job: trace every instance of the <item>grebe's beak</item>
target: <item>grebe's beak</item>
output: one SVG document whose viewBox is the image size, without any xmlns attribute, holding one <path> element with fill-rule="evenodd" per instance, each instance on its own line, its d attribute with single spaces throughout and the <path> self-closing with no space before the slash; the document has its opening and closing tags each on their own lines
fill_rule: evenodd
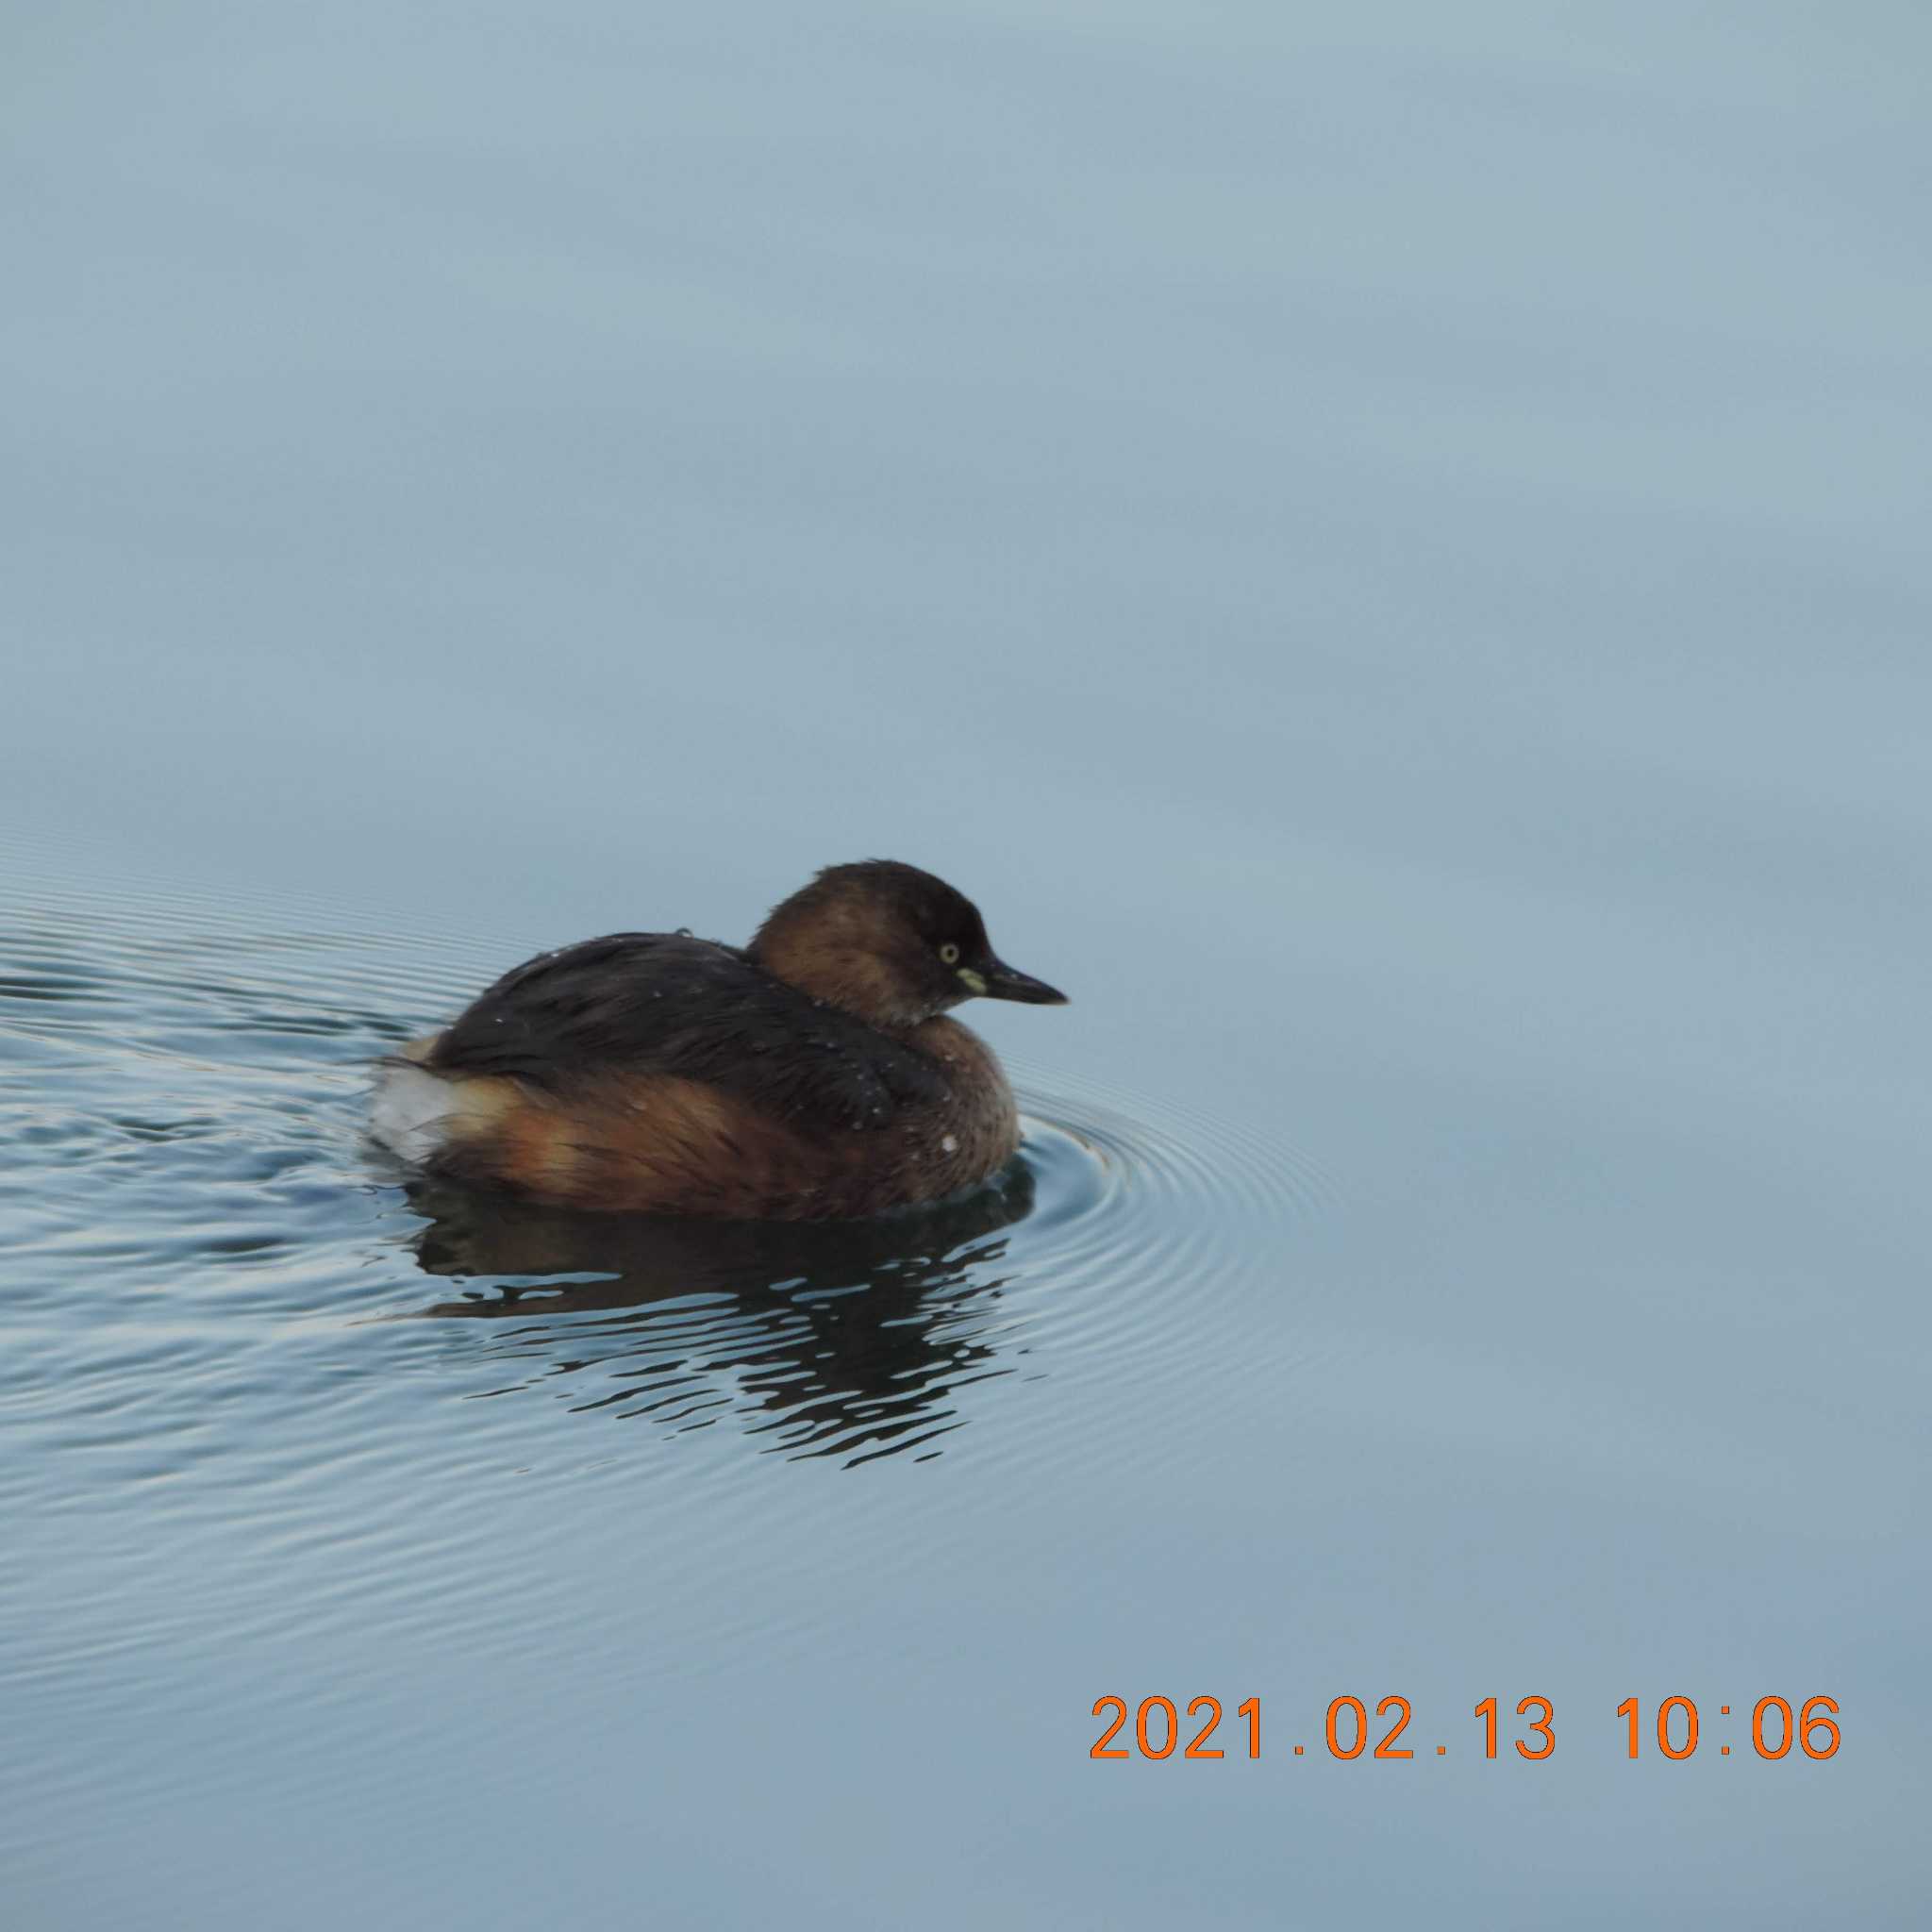
<svg viewBox="0 0 1932 1932">
<path fill-rule="evenodd" d="M 993 958 L 984 973 L 962 967 L 958 975 L 972 991 L 982 996 L 1022 1003 L 1050 1005 L 1068 1004 L 1067 996 L 1044 982 L 1009 967 Z"/>
</svg>

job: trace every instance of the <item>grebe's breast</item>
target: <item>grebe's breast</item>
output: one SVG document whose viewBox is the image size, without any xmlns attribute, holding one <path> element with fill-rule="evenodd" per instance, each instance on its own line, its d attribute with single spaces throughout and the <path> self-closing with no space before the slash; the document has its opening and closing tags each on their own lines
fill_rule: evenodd
<svg viewBox="0 0 1932 1932">
<path fill-rule="evenodd" d="M 945 1015 L 914 1029 L 909 1039 L 941 1070 L 947 1090 L 943 1101 L 908 1109 L 909 1128 L 918 1141 L 920 1156 L 952 1178 L 936 1191 L 951 1192 L 991 1175 L 1012 1158 L 1020 1142 L 1017 1106 L 1003 1069 L 991 1047 L 969 1027 Z"/>
</svg>

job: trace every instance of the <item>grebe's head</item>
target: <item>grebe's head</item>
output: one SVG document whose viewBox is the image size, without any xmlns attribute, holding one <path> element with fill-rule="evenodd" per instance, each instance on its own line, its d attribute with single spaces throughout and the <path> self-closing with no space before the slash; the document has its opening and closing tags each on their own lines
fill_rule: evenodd
<svg viewBox="0 0 1932 1932">
<path fill-rule="evenodd" d="M 932 874 L 902 862 L 876 859 L 828 868 L 772 911 L 752 942 L 749 956 L 774 976 L 888 1029 L 909 1028 L 974 995 L 1037 1004 L 1065 1004 L 1065 994 L 1004 964 L 992 952 L 979 913 L 970 900 Z"/>
</svg>

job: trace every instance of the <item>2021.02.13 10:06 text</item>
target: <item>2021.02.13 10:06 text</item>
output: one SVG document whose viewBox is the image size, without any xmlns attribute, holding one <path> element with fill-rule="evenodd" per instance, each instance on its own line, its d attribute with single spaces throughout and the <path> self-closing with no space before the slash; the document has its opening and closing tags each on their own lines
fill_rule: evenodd
<svg viewBox="0 0 1932 1932">
<path fill-rule="evenodd" d="M 1236 1706 L 1229 1744 L 1216 1741 L 1224 1717 L 1221 1700 L 1204 1694 L 1187 1701 L 1185 1722 L 1175 1701 L 1161 1695 L 1146 1697 L 1130 1712 L 1126 1699 L 1109 1694 L 1094 1701 L 1092 1717 L 1111 1720 L 1089 1750 L 1093 1759 L 1214 1760 L 1235 1756 L 1257 1760 L 1262 1755 L 1261 1705 L 1254 1696 Z M 1766 1695 L 1751 1707 L 1747 1733 L 1756 1757 L 1772 1762 L 1797 1754 L 1815 1762 L 1831 1758 L 1840 1748 L 1839 1705 L 1831 1696 L 1810 1696 L 1796 1710 L 1784 1696 Z M 1321 1725 L 1322 1747 L 1335 1759 L 1411 1760 L 1418 1747 L 1401 1741 L 1414 1716 L 1409 1699 L 1387 1695 L 1374 1705 L 1374 1717 L 1389 1722 L 1379 1740 L 1374 1740 L 1367 1705 L 1355 1695 L 1331 1699 Z M 1653 1755 L 1679 1762 L 1697 1753 L 1706 1726 L 1696 1701 L 1675 1694 L 1658 1702 L 1647 1724 L 1642 1702 L 1633 1696 L 1617 1706 L 1616 1716 L 1624 1720 L 1625 1756 L 1638 1759 L 1655 1739 Z M 1556 1712 L 1551 1699 L 1532 1694 L 1515 1703 L 1521 1734 L 1507 1740 L 1516 1756 L 1531 1761 L 1550 1758 L 1556 1750 Z M 1499 1706 L 1493 1695 L 1474 1704 L 1480 1756 L 1493 1760 L 1499 1754 Z M 1439 1741 L 1421 1755 L 1446 1758 L 1450 1746 Z M 1733 1705 L 1717 1706 L 1718 1720 L 1734 1720 Z M 1308 1744 L 1298 1741 L 1288 1748 L 1293 1757 L 1308 1756 Z M 1732 1756 L 1732 1742 L 1718 1741 L 1719 1756 Z"/>
</svg>

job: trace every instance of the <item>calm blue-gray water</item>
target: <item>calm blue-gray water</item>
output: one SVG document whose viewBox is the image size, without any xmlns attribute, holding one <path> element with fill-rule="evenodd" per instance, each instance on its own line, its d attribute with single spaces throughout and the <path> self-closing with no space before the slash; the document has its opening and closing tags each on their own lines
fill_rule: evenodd
<svg viewBox="0 0 1932 1932">
<path fill-rule="evenodd" d="M 9 9 L 0 102 L 0 1918 L 13 1929 L 510 1926 L 1916 1926 L 1931 1915 L 1927 1491 L 1932 402 L 1932 24 L 1917 7 L 958 5 L 102 7 Z M 637 926 L 740 938 L 818 865 L 878 853 L 931 867 L 977 899 L 1000 951 L 1074 995 L 1066 1009 L 967 1009 L 1012 1067 L 1030 1137 L 1006 1190 L 915 1224 L 778 1237 L 591 1224 L 422 1184 L 363 1138 L 369 1063 L 536 948 Z M 1136 1717 L 1218 1698 L 1220 1759 L 1141 1757 Z M 1655 1725 L 1666 1698 L 1695 1702 L 1697 1749 L 1666 1756 Z"/>
</svg>

